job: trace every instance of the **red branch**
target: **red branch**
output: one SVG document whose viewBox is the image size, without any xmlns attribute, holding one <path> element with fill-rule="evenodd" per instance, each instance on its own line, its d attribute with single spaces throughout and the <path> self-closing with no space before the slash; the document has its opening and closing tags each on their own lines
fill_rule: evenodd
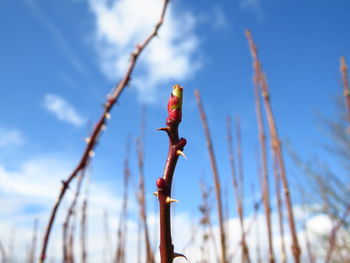
<svg viewBox="0 0 350 263">
<path fill-rule="evenodd" d="M 348 113 L 348 119 L 350 125 L 350 92 L 348 76 L 348 67 L 345 61 L 345 57 L 341 57 L 340 62 L 340 69 L 342 77 L 343 83 L 343 90 L 347 107 Z M 349 134 L 350 132 L 350 127 L 349 125 L 348 132 Z"/>
<path fill-rule="evenodd" d="M 168 116 L 165 128 L 158 129 L 166 132 L 169 138 L 169 147 L 168 154 L 164 170 L 163 176 L 157 179 L 156 183 L 158 190 L 157 194 L 159 202 L 160 216 L 160 251 L 161 263 L 172 263 L 174 258 L 178 256 L 184 256 L 174 252 L 174 247 L 172 243 L 171 230 L 170 204 L 177 200 L 171 199 L 171 189 L 173 177 L 177 161 L 180 155 L 183 155 L 183 149 L 186 144 L 186 140 L 183 138 L 179 138 L 178 131 L 178 126 L 181 121 L 182 89 L 178 84 L 173 87 L 173 92 L 169 100 L 168 107 Z"/>
<path fill-rule="evenodd" d="M 142 52 L 153 38 L 157 36 L 160 27 L 162 26 L 169 0 L 164 0 L 160 18 L 154 29 L 145 39 L 141 44 L 136 45 L 135 49 L 132 53 L 128 68 L 122 80 L 117 84 L 112 92 L 107 99 L 104 110 L 98 122 L 97 122 L 91 135 L 87 140 L 87 144 L 80 160 L 77 166 L 66 180 L 62 182 L 62 186 L 56 202 L 52 209 L 51 214 L 46 229 L 43 240 L 42 248 L 40 256 L 40 263 L 44 262 L 46 258 L 46 253 L 53 224 L 55 220 L 56 214 L 62 200 L 71 182 L 88 164 L 93 155 L 93 151 L 96 146 L 98 140 L 107 123 L 107 119 L 109 119 L 111 110 L 118 100 L 120 96 L 129 82 L 138 58 Z"/>
</svg>

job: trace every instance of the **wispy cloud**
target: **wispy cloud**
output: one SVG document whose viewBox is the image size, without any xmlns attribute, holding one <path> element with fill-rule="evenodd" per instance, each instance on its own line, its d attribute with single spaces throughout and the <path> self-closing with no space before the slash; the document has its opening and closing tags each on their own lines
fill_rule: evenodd
<svg viewBox="0 0 350 263">
<path fill-rule="evenodd" d="M 68 101 L 57 95 L 51 94 L 47 94 L 44 98 L 44 103 L 43 101 L 44 106 L 47 110 L 55 115 L 59 120 L 70 123 L 71 124 L 78 127 L 83 125 L 85 121 L 84 119 Z"/>
<path fill-rule="evenodd" d="M 241 0 L 240 2 L 240 6 L 243 11 L 251 11 L 255 13 L 260 19 L 264 18 L 264 14 L 263 13 L 261 4 L 261 0 Z"/>
<path fill-rule="evenodd" d="M 195 58 L 198 48 L 198 38 L 194 32 L 196 22 L 196 18 L 190 12 L 176 10 L 170 5 L 163 27 L 160 30 L 160 36 L 153 41 L 141 57 L 140 64 L 137 69 L 137 76 L 133 80 L 132 84 L 136 87 L 139 92 L 139 98 L 144 102 L 152 102 L 156 101 L 157 89 L 163 83 L 170 81 L 180 82 L 183 80 L 192 76 L 198 68 L 200 64 Z M 129 58 L 134 46 L 145 38 L 148 33 L 152 30 L 159 17 L 163 1 L 155 0 L 101 1 L 99 0 L 89 0 L 90 7 L 92 12 L 95 16 L 96 24 L 96 35 L 97 50 L 99 55 L 101 68 L 108 78 L 115 81 L 125 72 Z"/>
<path fill-rule="evenodd" d="M 25 141 L 23 134 L 18 130 L 14 129 L 1 128 L 0 126 L 0 147 L 9 146 L 18 146 L 22 145 Z"/>
<path fill-rule="evenodd" d="M 36 0 L 22 0 L 28 7 L 32 14 L 45 29 L 51 34 L 59 48 L 60 48 L 62 52 L 69 60 L 74 69 L 83 75 L 86 75 L 87 69 L 81 61 L 77 54 L 73 49 L 69 43 L 59 27 L 55 24 L 52 21 L 49 17 L 45 15 L 45 12 L 41 10 L 40 6 Z"/>
</svg>

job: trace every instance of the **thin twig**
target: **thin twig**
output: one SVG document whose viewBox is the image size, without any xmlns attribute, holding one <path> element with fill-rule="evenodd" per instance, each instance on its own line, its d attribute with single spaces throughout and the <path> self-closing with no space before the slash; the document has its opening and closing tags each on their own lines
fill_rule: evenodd
<svg viewBox="0 0 350 263">
<path fill-rule="evenodd" d="M 227 119 L 227 137 L 229 156 L 230 166 L 233 185 L 235 196 L 237 213 L 239 217 L 241 231 L 242 257 L 241 261 L 243 262 L 250 261 L 249 251 L 246 243 L 245 238 L 243 206 L 242 196 L 243 192 L 239 190 L 244 188 L 238 186 L 239 185 L 236 174 L 233 148 L 233 144 L 231 126 L 231 119 L 229 116 Z M 240 168 L 240 183 L 244 184 L 243 183 L 243 175 L 242 170 L 243 168 L 241 163 Z M 237 152 L 241 152 L 240 142 L 240 138 L 237 138 Z M 239 136 L 239 131 L 237 131 L 237 132 Z M 241 156 L 241 154 L 238 155 Z M 239 162 L 242 163 L 242 161 Z"/>
<path fill-rule="evenodd" d="M 260 152 L 261 156 L 263 179 L 262 190 L 264 201 L 264 206 L 266 218 L 267 233 L 268 237 L 269 251 L 269 262 L 274 263 L 275 259 L 274 254 L 272 233 L 271 218 L 270 194 L 269 183 L 268 165 L 267 158 L 267 145 L 266 141 L 265 128 L 261 106 L 259 88 L 260 83 L 261 85 L 260 76 L 261 76 L 260 69 L 260 65 L 258 59 L 253 61 L 254 74 L 253 81 L 254 87 L 255 103 L 257 122 L 258 123 L 259 141 L 261 150 Z"/>
<path fill-rule="evenodd" d="M 348 67 L 345 60 L 345 57 L 341 57 L 340 60 L 340 69 L 342 77 L 343 83 L 343 90 L 347 107 L 348 115 L 349 126 L 348 129 L 348 133 L 350 133 L 350 92 L 348 76 Z"/>
<path fill-rule="evenodd" d="M 54 223 L 57 211 L 66 192 L 72 180 L 76 177 L 78 173 L 86 167 L 94 153 L 94 148 L 95 150 L 99 138 L 107 124 L 107 119 L 109 119 L 111 110 L 118 100 L 120 96 L 129 82 L 138 58 L 144 49 L 146 48 L 153 38 L 157 36 L 160 27 L 162 26 L 169 0 L 164 0 L 164 2 L 159 20 L 152 32 L 148 35 L 142 43 L 137 45 L 134 51 L 132 52 L 130 61 L 126 72 L 121 81 L 117 84 L 112 92 L 108 97 L 104 106 L 104 110 L 99 120 L 96 124 L 90 136 L 87 140 L 87 144 L 80 160 L 77 166 L 66 180 L 62 181 L 62 186 L 57 199 L 52 209 L 43 240 L 42 249 L 40 255 L 40 263 L 44 262 L 46 258 L 46 253 L 52 227 Z"/>
<path fill-rule="evenodd" d="M 27 263 L 33 263 L 35 262 L 36 254 L 37 239 L 38 225 L 38 219 L 36 219 L 34 220 L 33 233 L 32 240 Z"/>
<path fill-rule="evenodd" d="M 150 241 L 149 232 L 148 222 L 147 217 L 147 209 L 145 199 L 145 191 L 144 168 L 144 142 L 145 120 L 145 111 L 144 107 L 142 111 L 141 132 L 141 136 L 136 141 L 137 156 L 139 173 L 139 184 L 138 199 L 140 211 L 140 215 L 143 225 L 144 234 L 146 251 L 146 263 L 153 263 L 155 262 L 153 253 Z"/>
<path fill-rule="evenodd" d="M 223 210 L 222 205 L 221 188 L 218 170 L 214 152 L 213 147 L 212 141 L 206 115 L 204 111 L 200 96 L 199 90 L 195 90 L 195 94 L 198 107 L 200 114 L 206 138 L 207 146 L 210 158 L 211 168 L 212 168 L 213 178 L 215 186 L 217 205 L 219 221 L 220 234 L 221 254 L 221 263 L 227 263 L 226 246 L 226 241 L 224 225 Z"/>
<path fill-rule="evenodd" d="M 345 223 L 347 218 L 350 214 L 350 205 L 349 205 L 344 213 L 344 214 L 333 227 L 331 231 L 331 234 L 329 240 L 329 248 L 328 248 L 325 260 L 325 263 L 329 263 L 331 259 L 332 255 L 333 252 L 336 247 L 337 239 L 337 234 L 340 229 L 344 224 L 344 221 Z"/>
<path fill-rule="evenodd" d="M 268 125 L 271 141 L 271 146 L 274 153 L 278 161 L 278 165 L 280 172 L 284 190 L 286 206 L 287 207 L 290 230 L 292 238 L 292 252 L 296 263 L 300 263 L 300 256 L 301 252 L 298 240 L 294 218 L 293 207 L 290 195 L 290 189 L 289 191 L 288 181 L 286 173 L 284 160 L 282 152 L 282 147 L 281 142 L 278 135 L 277 128 L 272 109 L 270 101 L 269 93 L 266 78 L 261 69 L 261 65 L 258 59 L 257 54 L 257 50 L 256 46 L 253 41 L 250 31 L 246 31 L 246 36 L 248 40 L 253 61 L 257 61 L 255 64 L 259 65 L 259 79 L 261 83 L 261 91 L 264 102 Z"/>
</svg>

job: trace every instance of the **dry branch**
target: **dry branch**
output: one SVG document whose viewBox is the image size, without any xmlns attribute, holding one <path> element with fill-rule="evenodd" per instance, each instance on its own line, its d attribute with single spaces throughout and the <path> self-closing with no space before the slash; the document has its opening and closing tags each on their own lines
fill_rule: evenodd
<svg viewBox="0 0 350 263">
<path fill-rule="evenodd" d="M 348 67 L 345 60 L 345 57 L 341 57 L 340 60 L 340 69 L 342 77 L 343 83 L 343 90 L 345 98 L 346 106 L 347 104 L 348 117 L 349 125 L 348 129 L 348 133 L 350 133 L 350 92 L 348 76 Z"/>
<path fill-rule="evenodd" d="M 212 170 L 215 187 L 216 196 L 220 231 L 221 256 L 221 263 L 227 263 L 226 239 L 224 227 L 224 223 L 222 203 L 221 188 L 218 170 L 213 147 L 212 141 L 206 115 L 202 104 L 199 91 L 195 89 L 195 95 L 203 126 L 206 138 L 207 146 L 209 154 Z"/>
<path fill-rule="evenodd" d="M 145 241 L 146 253 L 146 263 L 153 263 L 155 262 L 153 253 L 150 241 L 149 232 L 148 222 L 147 217 L 147 209 L 145 201 L 145 191 L 144 168 L 144 130 L 145 125 L 144 114 L 142 117 L 141 134 L 140 138 L 136 140 L 137 155 L 139 174 L 139 184 L 138 199 L 140 210 L 140 215 L 143 226 L 144 237 Z"/>
<path fill-rule="evenodd" d="M 52 210 L 46 229 L 43 240 L 42 249 L 40 255 L 40 262 L 43 263 L 46 258 L 46 252 L 52 227 L 55 220 L 56 214 L 62 200 L 72 180 L 77 176 L 80 171 L 84 170 L 93 155 L 98 139 L 106 126 L 107 122 L 107 119 L 109 119 L 111 110 L 118 100 L 120 96 L 129 82 L 138 58 L 142 52 L 147 46 L 153 38 L 157 36 L 160 27 L 162 26 L 169 0 L 164 0 L 164 2 L 159 20 L 155 27 L 142 43 L 137 45 L 134 51 L 132 52 L 130 61 L 126 72 L 121 81 L 117 84 L 112 92 L 108 97 L 104 106 L 104 110 L 99 120 L 96 124 L 90 136 L 87 140 L 87 144 L 80 160 L 77 166 L 66 180 L 62 182 L 62 186 L 56 202 Z"/>
<path fill-rule="evenodd" d="M 278 135 L 277 128 L 272 109 L 270 101 L 269 93 L 266 78 L 261 69 L 261 65 L 258 59 L 256 46 L 253 41 L 250 31 L 246 31 L 246 36 L 248 40 L 252 57 L 255 65 L 259 65 L 259 79 L 261 86 L 261 93 L 264 100 L 265 109 L 271 141 L 271 145 L 273 152 L 277 159 L 284 190 L 286 206 L 287 207 L 290 230 L 292 237 L 292 253 L 294 257 L 295 262 L 298 263 L 300 262 L 300 256 L 301 252 L 298 240 L 294 218 L 293 207 L 290 195 L 290 189 L 289 191 L 288 181 L 286 173 L 284 160 L 282 152 L 282 147 L 281 142 Z"/>
<path fill-rule="evenodd" d="M 233 185 L 235 196 L 237 212 L 240 222 L 241 234 L 242 262 L 250 262 L 249 251 L 245 239 L 244 221 L 243 198 L 243 186 L 241 185 L 244 181 L 243 174 L 242 170 L 243 170 L 241 158 L 240 132 L 241 131 L 237 130 L 237 152 L 240 160 L 239 163 L 240 179 L 238 183 L 238 181 L 235 169 L 235 165 L 233 148 L 233 144 L 231 126 L 231 119 L 229 116 L 227 119 L 227 137 L 229 156 L 230 166 Z"/>
</svg>

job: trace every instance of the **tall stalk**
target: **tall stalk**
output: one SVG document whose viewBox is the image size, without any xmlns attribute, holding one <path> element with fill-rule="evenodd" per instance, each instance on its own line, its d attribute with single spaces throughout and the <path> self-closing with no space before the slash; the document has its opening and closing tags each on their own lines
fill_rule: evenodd
<svg viewBox="0 0 350 263">
<path fill-rule="evenodd" d="M 237 213 L 239 217 L 241 232 L 241 236 L 242 260 L 241 258 L 242 263 L 245 262 L 250 262 L 249 250 L 248 249 L 245 238 L 244 221 L 242 196 L 243 192 L 239 190 L 243 188 L 239 186 L 236 173 L 234 157 L 233 146 L 232 134 L 231 127 L 231 119 L 229 116 L 227 119 L 227 137 L 229 156 L 230 166 L 233 185 L 235 196 Z M 240 182 L 243 183 L 243 175 L 241 171 L 241 178 Z M 237 143 L 237 147 L 239 147 L 239 152 L 241 151 L 240 147 L 240 143 Z"/>
<path fill-rule="evenodd" d="M 227 263 L 226 239 L 224 226 L 223 209 L 222 205 L 221 186 L 214 151 L 207 119 L 201 100 L 199 91 L 195 89 L 195 95 L 201 118 L 206 138 L 207 144 L 213 176 L 215 186 L 217 205 L 219 221 L 220 233 L 221 255 L 221 263 Z"/>
<path fill-rule="evenodd" d="M 144 168 L 144 134 L 145 124 L 144 115 L 143 113 L 142 119 L 141 130 L 141 134 L 140 138 L 136 140 L 137 155 L 139 174 L 139 183 L 138 200 L 140 211 L 140 215 L 143 226 L 144 237 L 145 241 L 146 253 L 146 263 L 153 263 L 155 262 L 153 253 L 150 241 L 149 232 L 148 222 L 147 217 L 147 209 L 145 199 L 145 191 Z M 144 113 L 144 108 L 142 112 Z"/>
<path fill-rule="evenodd" d="M 171 198 L 171 189 L 173 177 L 177 161 L 180 155 L 184 155 L 182 151 L 187 141 L 183 138 L 179 138 L 178 127 L 182 118 L 182 105 L 183 89 L 180 85 L 175 85 L 171 94 L 171 96 L 168 102 L 168 116 L 166 120 L 166 127 L 158 129 L 167 132 L 169 140 L 169 145 L 168 154 L 164 170 L 163 177 L 157 178 L 156 184 L 158 189 L 157 194 L 159 202 L 160 230 L 160 245 L 159 247 L 160 251 L 161 263 L 172 263 L 174 258 L 183 255 L 174 252 L 174 247 L 172 243 L 171 230 L 171 220 L 170 205 L 177 200 Z"/>
<path fill-rule="evenodd" d="M 261 106 L 260 96 L 259 89 L 259 85 L 261 85 L 260 76 L 260 65 L 258 60 L 254 60 L 253 63 L 254 73 L 253 82 L 254 86 L 255 104 L 257 121 L 258 125 L 259 141 L 261 150 L 260 150 L 262 166 L 262 174 L 263 180 L 262 189 L 266 219 L 267 232 L 268 236 L 269 252 L 269 262 L 274 263 L 275 259 L 274 254 L 272 233 L 271 218 L 270 192 L 269 181 L 268 167 L 267 154 L 267 146 L 266 139 L 265 128 Z M 251 52 L 256 53 L 256 50 L 252 50 Z"/>
<path fill-rule="evenodd" d="M 40 263 L 45 262 L 47 248 L 49 241 L 51 232 L 56 216 L 59 207 L 72 180 L 87 166 L 94 154 L 94 150 L 101 135 L 107 124 L 107 121 L 110 117 L 110 113 L 113 107 L 116 103 L 127 85 L 128 85 L 137 61 L 142 51 L 146 48 L 153 38 L 155 38 L 158 34 L 159 28 L 163 25 L 166 10 L 169 2 L 169 0 L 164 0 L 159 20 L 152 31 L 144 40 L 144 41 L 137 45 L 134 51 L 132 52 L 130 61 L 128 67 L 124 76 L 109 95 L 105 104 L 104 105 L 104 109 L 100 118 L 95 125 L 90 137 L 86 141 L 87 143 L 84 151 L 78 164 L 66 180 L 63 180 L 61 189 L 57 199 L 52 209 L 46 228 L 42 243 L 42 247 L 40 255 Z"/>
<path fill-rule="evenodd" d="M 285 199 L 288 215 L 290 230 L 292 237 L 292 252 L 294 259 L 296 263 L 300 263 L 300 256 L 301 252 L 298 239 L 297 234 L 294 218 L 293 207 L 291 199 L 287 176 L 286 174 L 281 142 L 278 135 L 277 128 L 272 109 L 270 99 L 266 78 L 261 69 L 261 65 L 258 59 L 257 50 L 256 46 L 253 41 L 250 31 L 246 31 L 246 36 L 248 40 L 252 57 L 255 65 L 259 65 L 259 79 L 261 86 L 261 92 L 264 102 L 270 136 L 271 140 L 271 144 L 272 150 L 276 157 L 277 158 L 279 170 L 281 177 L 284 189 Z"/>
</svg>

